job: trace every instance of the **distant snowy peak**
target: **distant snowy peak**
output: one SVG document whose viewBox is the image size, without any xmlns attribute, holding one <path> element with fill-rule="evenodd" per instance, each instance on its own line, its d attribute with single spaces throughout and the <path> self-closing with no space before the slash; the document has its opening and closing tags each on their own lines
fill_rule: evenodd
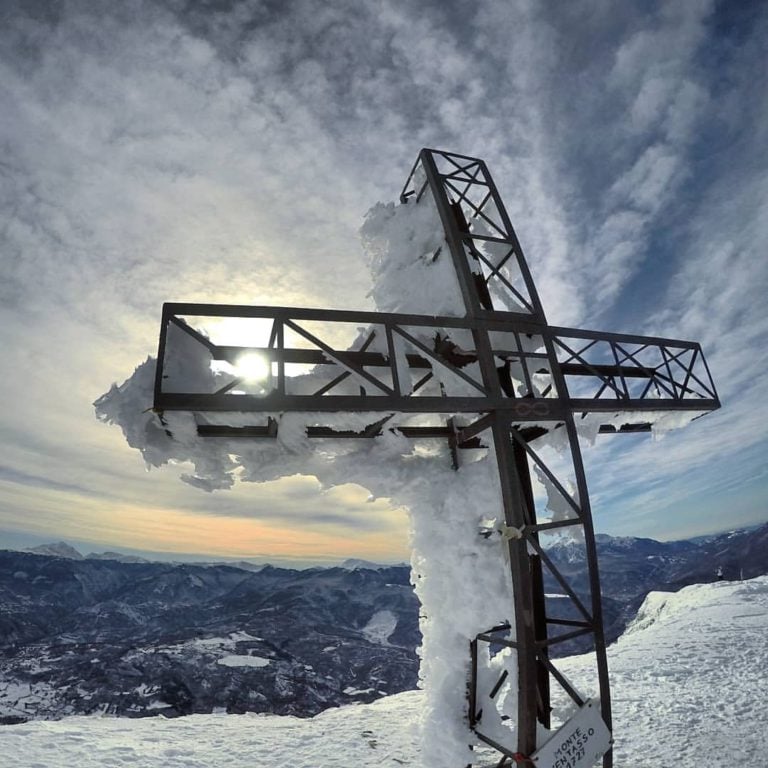
<svg viewBox="0 0 768 768">
<path fill-rule="evenodd" d="M 697 545 L 691 540 L 661 541 L 645 537 L 632 537 L 628 536 L 618 537 L 605 534 L 595 534 L 595 540 L 598 548 L 615 551 L 630 550 L 640 553 L 644 552 L 648 554 L 668 554 L 699 549 Z"/>
<path fill-rule="evenodd" d="M 27 548 L 20 551 L 34 554 L 80 561 L 86 560 L 109 561 L 131 564 L 144 564 L 158 561 L 151 560 L 137 555 L 132 555 L 111 551 L 106 551 L 99 553 L 93 552 L 83 556 L 76 548 L 62 541 Z M 265 568 L 280 566 L 272 566 L 265 564 L 246 561 L 224 560 L 220 561 L 202 561 L 194 563 L 201 567 L 217 567 L 224 566 L 257 573 Z M 347 570 L 379 570 L 392 567 L 402 567 L 407 564 L 377 563 L 363 559 L 349 558 L 337 566 L 323 566 L 327 567 L 340 567 Z M 183 565 L 185 561 L 171 561 L 172 565 Z"/>
<path fill-rule="evenodd" d="M 138 556 L 124 554 L 110 551 L 100 553 L 91 553 L 86 556 L 86 559 L 93 560 L 107 560 L 125 563 L 147 563 L 151 561 Z"/>
<path fill-rule="evenodd" d="M 264 569 L 268 565 L 254 563 L 247 561 L 239 560 L 241 561 L 218 561 L 204 565 L 217 566 L 224 566 L 236 568 L 247 571 L 254 572 L 258 572 Z"/>
<path fill-rule="evenodd" d="M 408 563 L 403 562 L 395 563 L 377 563 L 363 559 L 349 558 L 342 562 L 340 565 L 336 566 L 347 570 L 363 570 L 367 569 L 372 570 L 380 570 L 390 568 L 395 568 L 410 567 Z"/>
<path fill-rule="evenodd" d="M 709 534 L 693 537 L 689 540 L 695 543 L 706 543 L 717 539 L 738 537 L 748 533 L 755 532 L 765 528 L 767 523 L 763 522 L 740 528 L 723 531 L 719 533 Z"/>
<path fill-rule="evenodd" d="M 29 548 L 24 551 L 34 554 L 79 561 L 88 560 L 102 560 L 115 561 L 123 563 L 146 563 L 151 562 L 144 558 L 137 556 L 108 551 L 100 553 L 90 553 L 85 556 L 72 546 L 62 541 L 41 545 Z"/>
<path fill-rule="evenodd" d="M 633 546 L 638 542 L 643 540 L 635 537 L 616 537 L 606 534 L 596 534 L 595 537 L 596 542 L 604 544 L 609 544 L 618 548 L 620 547 L 629 548 Z"/>
<path fill-rule="evenodd" d="M 80 552 L 65 542 L 60 541 L 54 543 L 36 546 L 25 550 L 33 554 L 76 560 L 83 560 L 84 558 Z"/>
<path fill-rule="evenodd" d="M 349 570 L 358 570 L 363 569 L 378 570 L 392 566 L 389 565 L 376 563 L 362 559 L 349 558 L 342 562 L 339 567 Z"/>
</svg>

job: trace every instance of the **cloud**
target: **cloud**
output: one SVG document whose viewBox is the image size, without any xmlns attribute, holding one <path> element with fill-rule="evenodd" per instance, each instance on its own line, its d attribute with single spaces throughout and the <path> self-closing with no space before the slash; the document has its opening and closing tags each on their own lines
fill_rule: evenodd
<svg viewBox="0 0 768 768">
<path fill-rule="evenodd" d="M 65 492 L 87 493 L 88 489 L 78 485 L 58 482 L 48 477 L 33 475 L 7 467 L 0 465 L 0 482 L 5 482 Z"/>
<path fill-rule="evenodd" d="M 648 7 L 512 2 L 463 3 L 371 2 L 194 4 L 129 1 L 97 8 L 92 2 L 74 0 L 64 5 L 23 3 L 5 10 L 0 30 L 1 146 L 0 348 L 4 349 L 0 430 L 11 449 L 5 465 L 16 478 L 42 478 L 62 489 L 61 514 L 74 514 L 64 487 L 82 488 L 102 500 L 106 517 L 117 502 L 140 498 L 159 515 L 182 504 L 193 515 L 210 515 L 276 522 L 299 506 L 302 524 L 341 531 L 344 523 L 384 535 L 395 519 L 385 505 L 357 516 L 361 493 L 326 493 L 288 481 L 214 500 L 177 482 L 185 467 L 147 475 L 117 433 L 92 420 L 91 401 L 155 350 L 161 302 L 173 300 L 366 308 L 369 280 L 356 238 L 364 213 L 375 201 L 394 199 L 420 147 L 437 146 L 485 157 L 507 203 L 551 321 L 701 339 L 728 408 L 662 443 L 596 450 L 610 456 L 617 483 L 595 481 L 599 496 L 619 506 L 636 478 L 701 470 L 701 486 L 723 482 L 709 455 L 743 456 L 745 484 L 759 460 L 751 451 L 763 439 L 764 375 L 766 268 L 760 244 L 766 241 L 764 148 L 768 113 L 762 75 L 766 12 L 705 2 L 652 2 Z M 660 482 L 643 498 L 648 507 L 662 499 Z"/>
</svg>

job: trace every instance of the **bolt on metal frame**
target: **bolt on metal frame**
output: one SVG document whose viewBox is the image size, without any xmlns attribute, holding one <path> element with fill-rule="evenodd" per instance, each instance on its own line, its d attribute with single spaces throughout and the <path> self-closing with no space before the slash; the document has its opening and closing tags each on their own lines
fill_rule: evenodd
<svg viewBox="0 0 768 768">
<path fill-rule="evenodd" d="M 499 768 L 535 754 L 537 722 L 549 728 L 552 686 L 581 707 L 585 699 L 558 669 L 549 652 L 554 645 L 584 635 L 591 638 L 602 717 L 611 728 L 611 706 L 595 540 L 585 474 L 579 446 L 577 420 L 595 418 L 601 433 L 648 431 L 660 412 L 679 411 L 707 412 L 720 407 L 717 394 L 699 345 L 694 342 L 548 326 L 521 248 L 494 183 L 482 159 L 423 148 L 402 192 L 401 202 L 417 206 L 429 193 L 439 213 L 464 304 L 462 317 L 167 302 L 163 308 L 154 399 L 155 411 L 185 410 L 195 412 L 200 436 L 212 438 L 275 438 L 280 420 L 272 415 L 289 411 L 381 413 L 364 430 L 342 430 L 314 421 L 306 425 L 309 438 L 370 439 L 389 429 L 412 439 L 446 438 L 457 469 L 460 450 L 492 445 L 499 473 L 505 537 L 513 585 L 514 625 L 489 628 L 470 641 L 469 726 L 480 740 L 500 754 Z M 235 362 L 243 352 L 257 351 L 267 361 L 273 377 L 268 390 L 255 394 L 241 391 L 242 379 L 234 373 L 227 383 L 210 392 L 191 392 L 167 377 L 166 354 L 179 338 L 199 345 L 214 360 Z M 483 732 L 480 696 L 493 700 L 508 675 L 504 671 L 489 693 L 478 690 L 477 650 L 485 645 L 514 649 L 517 669 L 517 745 L 501 744 Z M 541 536 L 568 528 L 583 534 L 589 580 L 588 594 L 579 594 L 547 553 Z M 265 342 L 248 346 L 220 345 L 194 326 L 212 318 L 241 318 L 263 323 Z M 531 468 L 564 504 L 568 513 L 549 520 L 538 520 Z M 578 619 L 548 616 L 544 591 L 545 573 L 559 583 Z M 564 436 L 565 460 L 554 464 L 539 440 L 552 431 Z M 443 342 L 450 332 L 472 337 L 472 349 L 452 349 Z M 368 329 L 343 349 L 334 340 L 350 325 Z M 414 414 L 435 414 L 442 422 L 412 424 Z M 314 368 L 312 377 L 291 377 L 290 368 Z M 238 412 L 237 424 L 227 424 L 226 412 Z M 604 768 L 613 765 L 610 749 L 603 758 Z M 242 424 L 246 413 L 253 413 L 253 423 Z"/>
</svg>

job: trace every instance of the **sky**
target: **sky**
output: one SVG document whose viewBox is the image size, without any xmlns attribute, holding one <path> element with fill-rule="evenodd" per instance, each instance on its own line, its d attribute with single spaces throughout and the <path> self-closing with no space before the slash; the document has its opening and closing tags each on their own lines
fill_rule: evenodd
<svg viewBox="0 0 768 768">
<path fill-rule="evenodd" d="M 159 557 L 246 558 L 285 564 L 331 562 L 349 557 L 395 562 L 409 559 L 406 512 L 352 484 L 323 490 L 314 478 L 297 476 L 210 494 L 181 483 L 184 466 L 148 471 L 118 430 L 95 420 L 92 402 L 155 351 L 164 300 L 371 309 L 371 283 L 357 234 L 369 207 L 396 197 L 421 147 L 435 147 L 485 158 L 505 201 L 551 324 L 700 341 L 724 407 L 663 439 L 635 435 L 601 439 L 584 453 L 597 531 L 672 540 L 768 520 L 768 363 L 768 204 L 768 93 L 764 49 L 768 28 L 768 5 L 748 2 L 548 2 L 329 0 L 325 2 L 45 2 L 0 0 L 0 393 L 0 547 L 19 547 L 63 539 L 86 551 L 139 551 Z"/>
</svg>

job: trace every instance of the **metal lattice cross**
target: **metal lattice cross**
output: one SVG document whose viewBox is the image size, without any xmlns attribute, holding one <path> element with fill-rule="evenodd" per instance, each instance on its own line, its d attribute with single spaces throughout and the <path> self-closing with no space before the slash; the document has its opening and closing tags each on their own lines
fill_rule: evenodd
<svg viewBox="0 0 768 768">
<path fill-rule="evenodd" d="M 492 444 L 498 467 L 514 595 L 515 641 L 507 639 L 508 626 L 490 628 L 471 639 L 469 724 L 479 739 L 501 754 L 500 766 L 537 757 L 536 722 L 550 728 L 550 686 L 557 686 L 582 709 L 589 705 L 559 671 L 549 652 L 553 645 L 585 635 L 592 640 L 602 719 L 611 728 L 611 711 L 594 532 L 577 433 L 578 421 L 589 419 L 600 432 L 645 432 L 659 415 L 674 411 L 706 412 L 720 407 L 716 392 L 699 344 L 667 339 L 587 331 L 548 325 L 519 243 L 484 161 L 442 151 L 423 149 L 401 195 L 401 202 L 419 206 L 430 194 L 439 215 L 463 300 L 462 317 L 183 303 L 164 304 L 154 399 L 157 413 L 179 410 L 195 412 L 200 436 L 275 438 L 279 429 L 279 414 L 290 412 L 380 412 L 381 416 L 359 432 L 308 423 L 308 438 L 372 439 L 389 428 L 409 438 L 448 440 L 455 468 L 462 449 Z M 518 681 L 518 744 L 500 744 L 484 732 L 479 700 L 492 701 L 501 683 L 481 691 L 477 673 L 478 648 L 484 644 L 515 649 Z M 179 340 L 201 345 L 213 360 L 235 363 L 245 352 L 258 352 L 267 363 L 271 382 L 259 392 L 249 392 L 237 374 L 216 391 L 192 392 L 166 363 Z M 575 527 L 583 533 L 588 566 L 589 594 L 578 593 L 541 544 L 540 534 Z M 194 327 L 211 318 L 238 318 L 265 328 L 263 344 L 225 345 Z M 537 519 L 531 470 L 560 498 L 568 513 L 548 522 Z M 558 431 L 566 436 L 568 472 L 576 479 L 574 490 L 538 447 L 545 434 Z M 548 615 L 544 594 L 544 573 L 559 583 L 577 618 Z M 214 412 L 254 413 L 254 424 L 209 423 L 204 414 Z M 451 414 L 442 425 L 410 425 L 413 414 Z M 344 347 L 336 341 L 355 328 L 353 343 Z M 612 765 L 610 749 L 603 758 L 604 767 Z M 312 369 L 313 377 L 292 375 Z M 439 248 L 433 258 L 446 258 Z"/>
</svg>

